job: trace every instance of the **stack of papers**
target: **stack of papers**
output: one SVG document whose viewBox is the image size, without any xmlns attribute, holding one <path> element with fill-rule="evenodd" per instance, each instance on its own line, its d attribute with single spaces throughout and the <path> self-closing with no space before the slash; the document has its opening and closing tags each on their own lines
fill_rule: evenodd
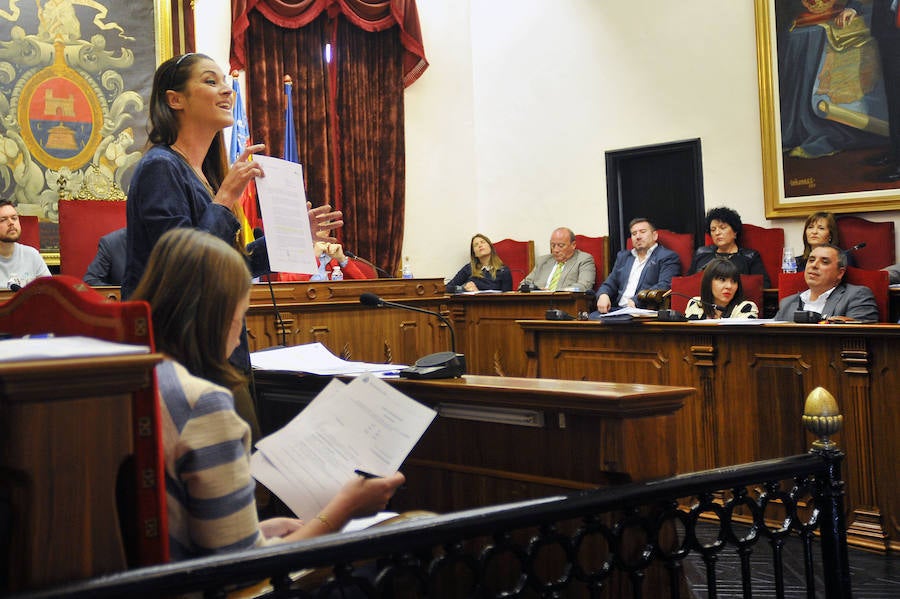
<svg viewBox="0 0 900 599">
<path fill-rule="evenodd" d="M 591 320 L 598 320 L 611 323 L 630 322 L 634 320 L 656 319 L 658 311 L 636 308 L 625 307 L 605 314 L 601 314 L 597 312 L 593 312 L 590 317 Z"/>
<path fill-rule="evenodd" d="M 379 476 L 387 476 L 395 473 L 436 415 L 435 411 L 413 400 L 371 374 L 365 374 L 347 384 L 335 379 L 304 409 L 282 429 L 258 442 L 250 463 L 253 477 L 273 492 L 300 518 L 308 520 L 318 515 L 343 486 L 354 477 L 357 469 Z"/>
<path fill-rule="evenodd" d="M 335 356 L 325 347 L 320 342 L 302 345 L 259 351 L 250 354 L 252 367 L 260 370 L 298 372 L 327 376 L 350 375 L 358 375 L 366 373 L 371 373 L 380 376 L 397 376 L 406 365 L 346 361 Z"/>
<path fill-rule="evenodd" d="M 93 338 L 80 336 L 68 336 L 64 337 L 42 336 L 0 340 L 0 361 L 19 361 L 51 359 L 95 357 L 138 354 L 147 354 L 151 350 L 146 346 L 111 342 Z"/>
</svg>

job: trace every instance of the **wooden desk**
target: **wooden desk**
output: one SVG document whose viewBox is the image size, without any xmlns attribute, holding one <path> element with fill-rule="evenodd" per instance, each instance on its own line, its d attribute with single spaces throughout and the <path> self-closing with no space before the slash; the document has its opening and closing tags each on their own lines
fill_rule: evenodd
<svg viewBox="0 0 900 599">
<path fill-rule="evenodd" d="M 117 515 L 116 484 L 123 464 L 133 453 L 132 393 L 151 385 L 154 365 L 162 358 L 159 354 L 125 356 L 0 363 L 0 515 L 1 532 L 8 525 L 9 538 L 0 538 L 0 548 L 10 551 L 0 570 L 0 593 L 35 588 L 125 570 L 126 558 Z"/>
<path fill-rule="evenodd" d="M 431 381 L 390 380 L 399 390 L 440 412 L 402 468 L 408 479 L 406 490 L 395 498 L 393 509 L 427 509 L 443 512 L 635 480 L 672 475 L 676 467 L 674 451 L 646 452 L 646 447 L 673 447 L 676 443 L 675 415 L 694 389 L 683 387 L 586 382 L 467 375 L 463 378 Z M 260 422 L 265 434 L 285 425 L 327 382 L 329 378 L 267 372 L 256 373 Z"/>
<path fill-rule="evenodd" d="M 513 292 L 490 294 L 458 294 L 450 297 L 449 304 L 457 336 L 458 347 L 466 356 L 467 372 L 475 374 L 507 376 L 525 376 L 527 369 L 524 334 L 514 322 L 519 319 L 544 318 L 548 309 L 561 309 L 574 317 L 581 311 L 593 310 L 594 298 L 584 293 L 535 291 L 530 293 Z"/>
<path fill-rule="evenodd" d="M 368 291 L 385 299 L 448 315 L 443 279 L 376 279 L 312 282 L 274 283 L 272 287 L 283 327 L 277 320 L 273 310 L 270 290 L 267 284 L 255 284 L 251 291 L 251 303 L 246 320 L 251 352 L 280 344 L 291 346 L 315 342 L 320 342 L 341 358 L 363 361 L 411 364 L 424 355 L 451 348 L 448 329 L 437 317 L 389 307 L 377 308 L 360 305 L 359 296 Z"/>
<path fill-rule="evenodd" d="M 674 444 L 680 473 L 799 453 L 813 440 L 802 429 L 801 416 L 806 395 L 818 385 L 828 389 L 837 399 L 844 418 L 844 432 L 836 438 L 847 455 L 843 472 L 847 485 L 847 504 L 850 509 L 848 536 L 852 544 L 874 549 L 900 549 L 900 414 L 895 394 L 900 387 L 900 371 L 897 360 L 900 325 L 800 325 L 722 326 L 704 323 L 657 323 L 607 325 L 597 322 L 519 321 L 527 337 L 530 375 L 578 380 L 633 382 L 696 387 L 698 391 L 677 414 L 678 443 Z"/>
</svg>

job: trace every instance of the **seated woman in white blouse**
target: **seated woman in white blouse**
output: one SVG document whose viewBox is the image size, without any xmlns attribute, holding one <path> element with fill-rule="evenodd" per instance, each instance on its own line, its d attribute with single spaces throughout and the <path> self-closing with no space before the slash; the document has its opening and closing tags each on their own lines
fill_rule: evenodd
<svg viewBox="0 0 900 599">
<path fill-rule="evenodd" d="M 694 297 L 688 302 L 685 313 L 688 320 L 731 318 L 758 318 L 758 308 L 754 302 L 745 299 L 741 282 L 740 273 L 734 263 L 726 259 L 714 259 L 705 269 L 701 281 L 699 297 Z"/>
</svg>

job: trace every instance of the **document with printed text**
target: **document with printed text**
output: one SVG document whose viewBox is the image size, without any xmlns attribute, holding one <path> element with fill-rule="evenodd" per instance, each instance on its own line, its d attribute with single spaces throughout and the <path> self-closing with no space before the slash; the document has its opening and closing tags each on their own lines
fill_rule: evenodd
<svg viewBox="0 0 900 599">
<path fill-rule="evenodd" d="M 364 374 L 347 384 L 335 379 L 304 409 L 282 429 L 258 442 L 251 460 L 251 474 L 280 498 L 298 517 L 307 520 L 316 516 L 358 469 L 380 476 L 387 476 L 397 471 L 436 415 L 435 411 L 415 401 L 371 374 Z"/>
<path fill-rule="evenodd" d="M 270 265 L 272 272 L 315 273 L 318 269 L 308 217 L 308 213 L 301 165 L 293 162 L 262 155 L 256 155 L 252 158 L 263 168 L 265 176 L 256 179 L 256 184 L 262 219 L 266 223 L 265 236 Z"/>
</svg>

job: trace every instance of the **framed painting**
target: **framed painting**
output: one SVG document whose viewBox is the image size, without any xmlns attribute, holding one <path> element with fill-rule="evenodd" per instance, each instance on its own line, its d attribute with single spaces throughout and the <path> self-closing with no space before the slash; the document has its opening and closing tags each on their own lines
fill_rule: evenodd
<svg viewBox="0 0 900 599">
<path fill-rule="evenodd" d="M 29 4 L 18 0 L 0 0 L 0 196 L 16 204 L 20 214 L 38 216 L 41 222 L 41 250 L 49 264 L 58 264 L 58 203 L 61 198 L 124 199 L 124 192 L 147 139 L 147 110 L 155 65 L 172 55 L 172 0 L 37 0 Z"/>
<path fill-rule="evenodd" d="M 879 30 L 885 19 L 882 13 L 892 0 L 755 0 L 755 11 L 761 132 L 766 218 L 803 216 L 820 209 L 839 213 L 900 210 L 900 169 L 893 156 L 888 114 L 888 95 L 882 73 Z"/>
</svg>

